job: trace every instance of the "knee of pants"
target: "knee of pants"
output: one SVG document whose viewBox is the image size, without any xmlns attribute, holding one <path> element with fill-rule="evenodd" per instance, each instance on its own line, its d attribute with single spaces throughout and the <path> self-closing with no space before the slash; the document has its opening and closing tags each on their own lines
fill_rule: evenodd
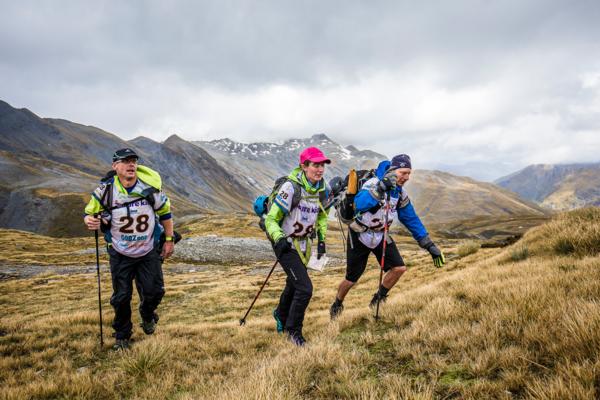
<svg viewBox="0 0 600 400">
<path fill-rule="evenodd" d="M 130 292 L 124 292 L 120 293 L 115 293 L 111 298 L 110 303 L 113 307 L 117 307 L 128 304 L 131 302 L 132 293 Z"/>
<path fill-rule="evenodd" d="M 313 286 L 311 282 L 308 282 L 307 284 L 300 287 L 296 288 L 295 295 L 298 299 L 305 300 L 310 300 L 312 296 L 313 292 Z"/>
<path fill-rule="evenodd" d="M 145 301 L 160 301 L 163 297 L 165 293 L 165 292 L 164 288 L 156 288 L 155 290 L 145 291 L 143 293 L 143 297 Z"/>
</svg>

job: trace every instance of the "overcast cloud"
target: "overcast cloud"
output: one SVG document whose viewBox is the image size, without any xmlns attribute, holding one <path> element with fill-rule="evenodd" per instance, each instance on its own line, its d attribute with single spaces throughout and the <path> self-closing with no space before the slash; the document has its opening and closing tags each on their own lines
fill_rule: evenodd
<svg viewBox="0 0 600 400">
<path fill-rule="evenodd" d="M 207 140 L 225 137 L 244 142 L 277 141 L 324 132 L 339 143 L 372 149 L 388 156 L 401 152 L 411 153 L 416 168 L 440 169 L 485 180 L 498 178 L 532 163 L 600 162 L 600 2 L 594 1 L 441 1 L 437 2 L 367 1 L 138 1 L 0 1 L 0 98 L 16 107 L 26 107 L 41 116 L 61 118 L 99 127 L 127 139 L 142 135 L 161 141 L 174 132 L 187 140 Z"/>
</svg>

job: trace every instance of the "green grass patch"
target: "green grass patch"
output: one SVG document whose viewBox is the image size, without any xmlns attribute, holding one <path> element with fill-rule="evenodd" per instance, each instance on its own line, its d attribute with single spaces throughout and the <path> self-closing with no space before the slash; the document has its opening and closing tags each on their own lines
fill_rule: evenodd
<svg viewBox="0 0 600 400">
<path fill-rule="evenodd" d="M 443 372 L 439 379 L 439 383 L 446 386 L 465 385 L 470 385 L 477 379 L 468 368 L 464 366 L 457 364 L 452 364 Z"/>
</svg>

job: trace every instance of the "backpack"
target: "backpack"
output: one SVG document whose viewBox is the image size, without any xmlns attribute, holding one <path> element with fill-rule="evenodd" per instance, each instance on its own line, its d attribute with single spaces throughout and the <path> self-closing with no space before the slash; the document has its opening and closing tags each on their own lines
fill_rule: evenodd
<svg viewBox="0 0 600 400">
<path fill-rule="evenodd" d="M 260 195 L 254 200 L 253 207 L 254 211 L 259 218 L 260 216 L 259 227 L 266 233 L 265 218 L 273 203 L 274 198 L 276 197 L 281 187 L 284 183 L 289 181 L 293 186 L 294 192 L 290 209 L 297 207 L 300 202 L 302 194 L 302 188 L 300 184 L 288 178 L 288 176 L 281 176 L 275 180 L 273 187 L 269 195 Z M 325 204 L 327 195 L 327 190 L 323 190 L 319 192 L 319 201 L 321 205 Z"/>
<path fill-rule="evenodd" d="M 354 207 L 354 198 L 365 182 L 376 176 L 375 170 L 357 170 L 352 169 L 343 181 L 343 188 L 344 190 L 340 200 L 336 205 L 336 208 L 338 215 L 343 223 L 350 225 L 354 220 L 354 216 L 355 212 Z"/>
</svg>

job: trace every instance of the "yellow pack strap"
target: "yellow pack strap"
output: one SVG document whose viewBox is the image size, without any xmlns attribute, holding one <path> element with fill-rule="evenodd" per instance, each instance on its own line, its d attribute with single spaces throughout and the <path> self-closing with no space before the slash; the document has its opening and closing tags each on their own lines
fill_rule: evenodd
<svg viewBox="0 0 600 400">
<path fill-rule="evenodd" d="M 293 241 L 294 247 L 298 253 L 304 265 L 306 266 L 311 255 L 311 241 L 306 239 L 306 252 L 304 253 L 302 252 L 300 247 L 298 238 L 293 238 Z"/>
<path fill-rule="evenodd" d="M 318 201 L 319 207 L 322 212 L 326 214 L 327 214 L 327 212 L 324 208 L 321 202 L 320 201 L 319 199 Z"/>
<path fill-rule="evenodd" d="M 348 179 L 347 194 L 356 194 L 358 190 L 358 183 L 357 174 L 355 169 L 351 169 L 348 176 Z"/>
</svg>

